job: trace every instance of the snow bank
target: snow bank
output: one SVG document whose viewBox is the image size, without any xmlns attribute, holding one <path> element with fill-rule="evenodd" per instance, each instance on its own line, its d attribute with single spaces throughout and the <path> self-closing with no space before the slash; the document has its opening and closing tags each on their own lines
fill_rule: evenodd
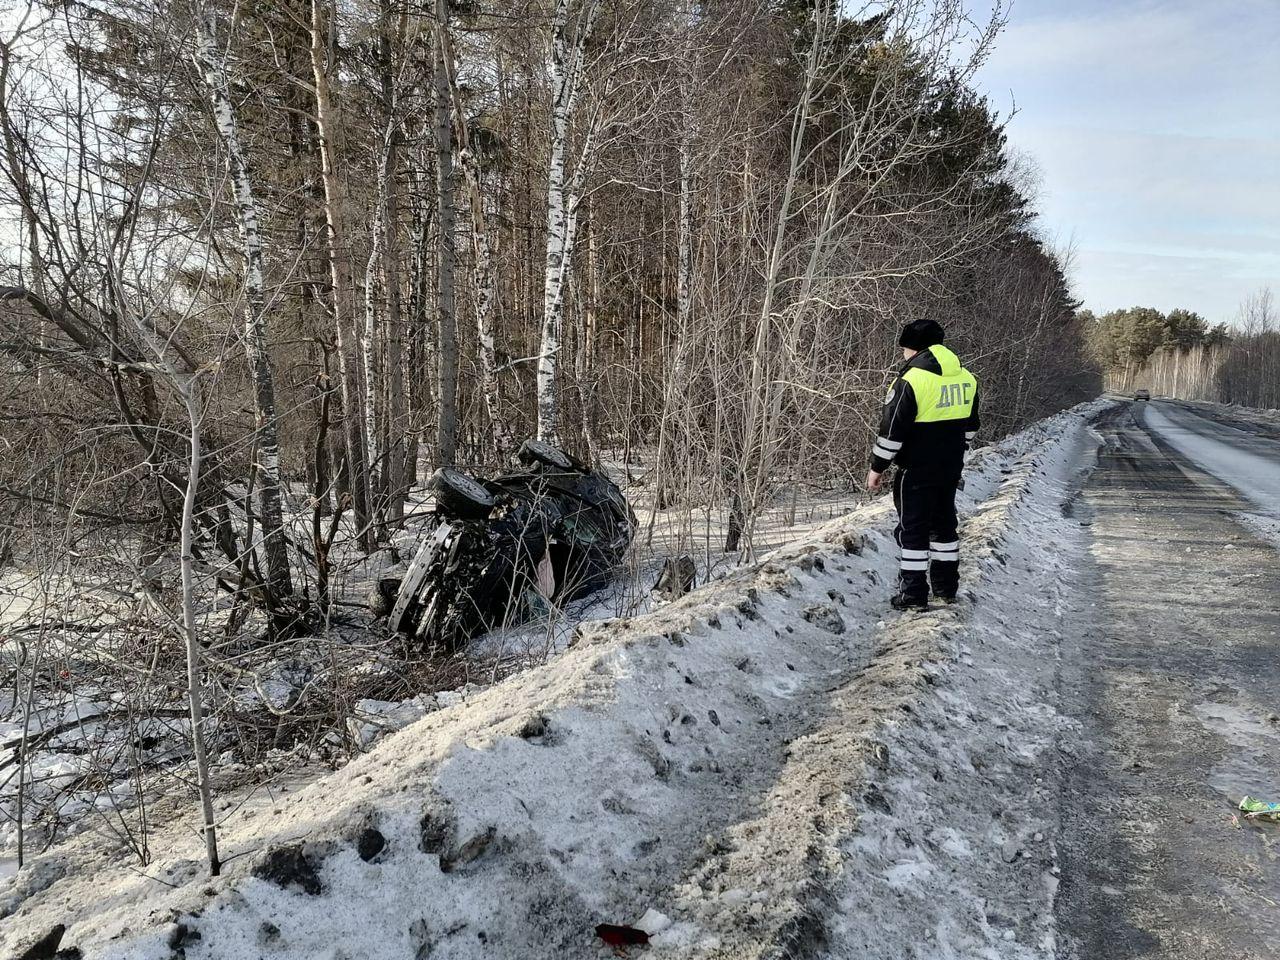
<svg viewBox="0 0 1280 960">
<path fill-rule="evenodd" d="M 419 719 L 340 771 L 288 795 L 260 796 L 223 814 L 224 876 L 205 877 L 193 818 L 153 839 L 155 858 L 145 871 L 132 870 L 102 836 L 79 836 L 0 886 L 0 952 L 9 956 L 63 924 L 61 944 L 87 958 L 508 958 L 609 956 L 593 932 L 597 923 L 640 924 L 653 935 L 647 956 L 745 958 L 827 946 L 838 954 L 899 958 L 932 935 L 940 956 L 1049 956 L 1052 942 L 1052 853 L 1029 830 L 1053 827 L 1026 775 L 1053 742 L 1057 723 L 1023 673 L 1039 674 L 1053 602 L 1051 558 L 1028 535 L 1060 514 L 1067 475 L 1097 402 L 1040 424 L 977 456 L 968 488 L 969 603 L 922 615 L 884 616 L 896 565 L 889 504 L 883 499 L 825 526 L 814 536 L 642 617 L 591 625 L 554 661 Z M 993 822 L 993 802 L 1010 812 Z"/>
<path fill-rule="evenodd" d="M 1074 725 L 1055 710 L 1059 646 L 1074 603 L 1084 602 L 1072 583 L 1086 547 L 1070 504 L 1094 460 L 1098 438 L 1068 414 L 1032 428 L 1014 442 L 1025 451 L 1001 469 L 1002 487 L 973 513 L 965 528 L 965 541 L 978 552 L 982 580 L 969 588 L 979 603 L 957 622 L 929 624 L 929 652 L 920 669 L 928 691 L 904 705 L 905 715 L 882 725 L 873 736 L 888 760 L 867 770 L 858 826 L 846 844 L 823 956 L 947 960 L 982 958 L 1048 958 L 1057 956 L 1053 909 L 1059 874 L 1056 847 L 1062 758 L 1074 754 Z M 889 634 L 910 634 L 910 624 L 898 623 Z M 1093 405 L 1078 412 L 1092 417 L 1099 409 Z"/>
</svg>

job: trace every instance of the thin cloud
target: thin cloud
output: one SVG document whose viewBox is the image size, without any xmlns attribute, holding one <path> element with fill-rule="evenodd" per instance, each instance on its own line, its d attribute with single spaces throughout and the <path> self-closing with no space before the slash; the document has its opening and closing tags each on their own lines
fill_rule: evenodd
<svg viewBox="0 0 1280 960">
<path fill-rule="evenodd" d="M 1280 282 L 1280 257 L 1275 240 L 1280 216 L 1280 114 L 1271 99 L 1280 87 L 1280 10 L 1272 0 L 1240 0 L 1212 5 L 1188 0 L 1060 3 L 1047 0 L 1015 0 L 1011 22 L 980 79 L 997 106 L 1013 97 L 1020 110 L 1009 126 L 1011 146 L 1035 157 L 1044 179 L 1040 201 L 1044 232 L 1077 238 L 1076 289 L 1091 308 L 1121 305 L 1187 306 L 1215 319 L 1229 319 L 1240 300 L 1258 286 Z"/>
</svg>

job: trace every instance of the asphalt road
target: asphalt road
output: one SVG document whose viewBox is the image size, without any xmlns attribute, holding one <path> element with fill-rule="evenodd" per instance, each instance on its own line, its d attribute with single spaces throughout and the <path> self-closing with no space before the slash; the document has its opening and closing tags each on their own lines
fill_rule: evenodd
<svg viewBox="0 0 1280 960">
<path fill-rule="evenodd" d="M 1280 953 L 1280 824 L 1245 823 L 1233 814 L 1242 794 L 1280 801 L 1280 558 L 1275 544 L 1260 539 L 1234 515 L 1257 510 L 1270 482 L 1280 483 L 1280 442 L 1268 430 L 1216 423 L 1200 409 L 1160 402 L 1121 404 L 1097 425 L 1105 440 L 1098 463 L 1072 510 L 1090 538 L 1078 619 L 1062 652 L 1060 685 L 1063 707 L 1080 725 L 1084 748 L 1064 780 L 1058 954 L 1064 960 L 1105 960 L 1142 957 L 1217 960 L 1274 960 Z"/>
</svg>

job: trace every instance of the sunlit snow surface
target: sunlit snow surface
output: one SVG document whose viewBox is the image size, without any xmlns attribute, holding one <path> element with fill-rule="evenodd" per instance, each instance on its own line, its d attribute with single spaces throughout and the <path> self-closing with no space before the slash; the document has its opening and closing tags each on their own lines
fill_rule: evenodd
<svg viewBox="0 0 1280 960">
<path fill-rule="evenodd" d="M 1273 516 L 1280 516 L 1280 443 L 1200 416 L 1186 408 L 1154 403 L 1145 406 L 1145 423 L 1185 457 L 1207 472 L 1227 483 L 1256 504 L 1260 510 Z"/>
</svg>

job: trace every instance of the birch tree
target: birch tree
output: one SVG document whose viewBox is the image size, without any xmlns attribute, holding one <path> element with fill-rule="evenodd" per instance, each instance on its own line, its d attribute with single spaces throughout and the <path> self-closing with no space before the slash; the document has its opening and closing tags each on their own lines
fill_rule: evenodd
<svg viewBox="0 0 1280 960">
<path fill-rule="evenodd" d="M 267 567 L 267 584 L 277 601 L 293 593 L 282 504 L 279 439 L 274 378 L 268 345 L 262 239 L 259 227 L 259 214 L 250 172 L 228 88 L 225 66 L 216 44 L 216 16 L 206 9 L 197 14 L 197 46 L 195 57 L 206 85 L 218 134 L 225 148 L 233 190 L 236 218 L 242 242 L 245 265 L 245 328 L 243 340 L 251 371 L 256 417 L 256 441 L 260 520 Z"/>
<path fill-rule="evenodd" d="M 370 230 L 370 248 L 365 272 L 364 295 L 364 323 L 361 338 L 362 375 L 364 392 L 362 407 L 371 514 L 376 517 L 380 513 L 377 469 L 380 432 L 377 423 L 378 397 L 378 309 L 379 275 L 385 255 L 383 250 L 387 235 L 388 199 L 391 192 L 392 165 L 395 119 L 389 115 L 377 166 L 377 181 L 373 223 Z"/>
<path fill-rule="evenodd" d="M 928 121 L 951 89 L 967 80 L 987 54 L 1004 20 L 998 7 L 986 24 L 976 25 L 958 6 L 914 1 L 878 14 L 852 30 L 848 12 L 834 0 L 814 4 L 803 35 L 805 57 L 799 94 L 791 116 L 786 173 L 771 226 L 761 296 L 752 331 L 742 446 L 737 468 L 748 554 L 756 518 L 774 476 L 782 440 L 783 410 L 801 380 L 795 363 L 814 341 L 814 323 L 838 301 L 853 299 L 878 279 L 929 276 L 1005 232 L 1004 221 L 986 216 L 972 200 L 973 180 L 962 175 L 925 184 L 918 175 L 932 160 L 964 146 L 976 133 L 966 129 L 948 132 Z M 859 256 L 868 236 L 879 233 L 891 242 L 903 222 L 922 225 L 908 243 L 884 242 L 874 256 Z M 864 83 L 832 84 L 834 77 L 868 75 Z M 963 228 L 930 231 L 935 222 Z"/>
<path fill-rule="evenodd" d="M 456 457 L 457 429 L 458 350 L 455 293 L 455 205 L 452 125 L 450 121 L 451 101 L 448 64 L 449 48 L 447 38 L 449 0 L 435 0 L 436 32 L 434 78 L 435 139 L 437 164 L 438 276 L 437 330 L 439 404 L 438 409 L 437 458 L 441 464 L 453 464 Z"/>
<path fill-rule="evenodd" d="M 399 196 L 398 180 L 402 127 L 397 89 L 396 11 L 390 0 L 380 0 L 379 47 L 381 95 L 388 129 L 384 160 L 384 189 L 378 206 L 382 216 L 384 277 L 387 309 L 386 317 L 385 358 L 387 374 L 386 429 L 386 481 L 384 485 L 388 499 L 388 512 L 392 522 L 402 522 L 404 503 L 408 493 L 410 452 L 403 344 L 403 328 L 400 263 Z"/>
<path fill-rule="evenodd" d="M 571 122 L 584 80 L 584 53 L 600 8 L 600 0 L 584 0 L 575 12 L 571 0 L 555 0 L 551 29 L 550 88 L 550 156 L 548 172 L 545 269 L 544 276 L 542 329 L 536 376 L 537 437 L 552 444 L 560 441 L 559 379 L 557 369 L 563 338 L 565 295 L 576 231 L 578 207 L 593 145 L 591 129 L 574 170 L 568 170 Z"/>
<path fill-rule="evenodd" d="M 467 190 L 472 259 L 473 304 L 481 380 L 481 394 L 493 436 L 495 449 L 501 451 L 511 437 L 501 411 L 496 352 L 496 312 L 498 297 L 492 259 L 490 235 L 484 206 L 483 179 L 479 159 L 470 142 L 467 118 L 456 80 L 455 56 L 448 21 L 442 20 L 439 27 L 442 44 L 441 59 L 453 112 L 453 127 L 459 144 L 458 159 L 462 169 Z"/>
<path fill-rule="evenodd" d="M 414 474 L 419 441 L 458 461 L 485 461 L 518 431 L 535 430 L 588 456 L 657 460 L 655 514 L 682 514 L 683 536 L 697 516 L 731 512 L 749 555 L 754 522 L 781 483 L 846 482 L 891 359 L 891 331 L 905 315 L 944 309 L 1007 422 L 992 416 L 996 430 L 1046 410 L 1038 372 L 1060 372 L 1078 357 L 1054 339 L 1065 282 L 1028 246 L 1030 202 L 1021 220 L 987 210 L 980 198 L 1001 175 L 974 162 L 957 116 L 973 108 L 980 139 L 999 140 L 999 124 L 964 91 L 988 38 L 948 0 L 907 0 L 890 11 L 882 4 L 545 0 L 521 12 L 434 0 L 425 9 L 309 0 L 310 8 L 237 7 L 236 43 L 252 36 L 254 54 L 228 66 L 230 38 L 208 39 L 226 97 L 155 93 L 168 56 L 188 61 L 199 26 L 154 0 L 67 8 L 75 23 L 45 49 L 75 48 L 105 94 L 92 108 L 117 131 L 151 129 L 137 119 L 158 99 L 186 134 L 167 142 L 143 214 L 175 235 L 198 232 L 231 189 L 241 238 L 232 264 L 196 290 L 157 267 L 150 283 L 178 282 L 201 311 L 189 332 L 198 359 L 231 328 L 249 359 L 202 381 L 204 461 L 194 550 L 211 543 L 240 572 L 236 598 L 270 595 L 246 550 L 263 545 L 270 485 L 255 371 L 274 371 L 279 483 L 315 465 L 315 515 L 327 518 L 334 484 L 350 495 L 363 548 L 375 545 L 372 524 L 392 520 Z M 45 97 L 56 76 L 41 59 L 36 36 L 12 35 L 0 74 L 6 135 L 0 181 L 14 231 L 0 297 L 1 349 L 13 370 L 63 383 L 63 370 L 88 371 L 54 411 L 17 389 L 14 419 L 0 423 L 17 450 L 44 450 L 32 424 L 90 423 L 130 484 L 94 487 L 99 513 L 117 496 L 134 497 L 126 514 L 179 528 L 186 430 L 177 396 L 117 330 L 126 317 L 95 304 L 99 251 L 77 232 L 84 203 L 61 200 L 81 188 L 58 143 L 79 121 L 75 96 Z M 325 592 L 341 603 L 345 522 L 308 538 L 334 547 L 323 559 Z M 321 548 L 289 550 L 294 590 L 320 583 Z M 257 255 L 244 242 L 241 194 L 256 201 Z M 209 105 L 232 120 L 238 151 L 208 119 Z M 0 473 L 21 488 L 20 466 L 0 463 Z M 138 483 L 157 464 L 162 483 Z M 246 306 L 263 322 L 258 342 Z"/>
</svg>

